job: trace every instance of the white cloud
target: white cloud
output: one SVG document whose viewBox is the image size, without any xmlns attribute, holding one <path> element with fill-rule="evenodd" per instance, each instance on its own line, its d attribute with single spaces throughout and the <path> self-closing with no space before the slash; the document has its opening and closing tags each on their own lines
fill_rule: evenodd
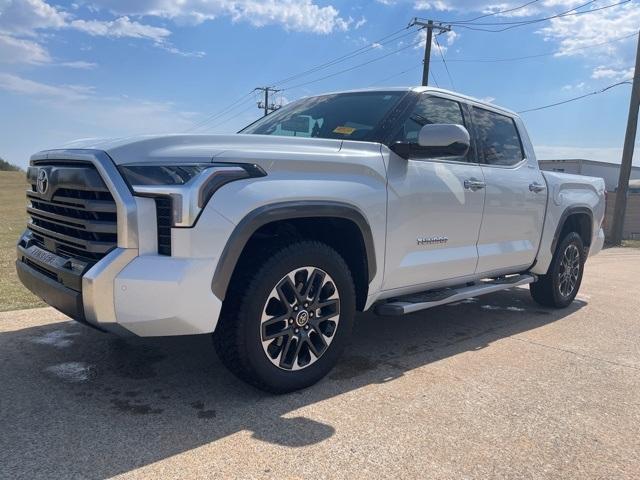
<svg viewBox="0 0 640 480">
<path fill-rule="evenodd" d="M 59 66 L 80 69 L 87 70 L 96 68 L 98 66 L 97 63 L 92 62 L 80 61 L 71 61 L 67 62 L 60 62 L 52 65 L 55 66 Z"/>
<path fill-rule="evenodd" d="M 563 86 L 562 89 L 564 91 L 579 91 L 584 90 L 586 86 L 586 82 L 578 82 L 580 83 L 572 84 L 568 84 Z"/>
<path fill-rule="evenodd" d="M 448 11 L 452 10 L 457 9 L 456 2 L 447 1 L 443 0 L 416 0 L 413 7 L 417 10 L 427 10 Z"/>
<path fill-rule="evenodd" d="M 569 16 L 551 20 L 548 26 L 539 30 L 545 40 L 558 42 L 557 56 L 581 56 L 589 58 L 600 57 L 614 58 L 619 55 L 634 42 L 630 40 L 609 43 L 605 45 L 593 46 L 595 44 L 611 41 L 637 32 L 640 24 L 640 3 L 632 2 L 611 8 L 594 12 L 587 15 Z"/>
<path fill-rule="evenodd" d="M 454 31 L 450 31 L 439 35 L 434 35 L 432 39 L 432 51 L 438 53 L 438 45 L 436 41 L 436 36 L 437 38 L 441 49 L 444 55 L 446 53 L 449 47 L 453 45 L 456 40 L 461 36 Z M 424 49 L 426 42 L 427 32 L 423 29 L 418 31 L 414 39 L 414 42 L 418 42 L 414 48 L 417 49 Z"/>
<path fill-rule="evenodd" d="M 68 18 L 68 14 L 48 4 L 42 0 L 0 0 L 0 32 L 10 33 L 31 36 L 35 35 L 35 29 L 52 28 L 62 28 L 66 23 Z"/>
<path fill-rule="evenodd" d="M 327 34 L 336 31 L 345 31 L 354 23 L 353 19 L 342 17 L 337 9 L 332 5 L 320 6 L 312 0 L 183 0 L 179 2 L 171 0 L 147 0 L 140 2 L 132 2 L 128 0 L 94 0 L 93 4 L 114 12 L 120 15 L 157 17 L 172 19 L 177 23 L 197 24 L 223 16 L 229 17 L 236 22 L 246 22 L 254 26 L 279 25 L 288 30 Z"/>
<path fill-rule="evenodd" d="M 17 94 L 29 96 L 48 101 L 57 101 L 62 100 L 66 102 L 73 102 L 86 100 L 93 90 L 90 87 L 65 85 L 61 86 L 56 86 L 42 83 L 23 78 L 12 74 L 0 73 L 0 89 Z"/>
<path fill-rule="evenodd" d="M 47 50 L 38 43 L 28 39 L 21 39 L 0 33 L 0 63 L 15 63 L 38 64 L 42 64 L 51 62 L 51 58 Z"/>
<path fill-rule="evenodd" d="M 26 97 L 48 109 L 48 115 L 52 111 L 65 112 L 60 121 L 77 122 L 84 126 L 82 131 L 78 130 L 76 134 L 71 134 L 68 139 L 106 134 L 131 135 L 143 133 L 182 131 L 192 124 L 194 114 L 178 111 L 172 103 L 151 101 L 121 96 L 99 96 L 93 87 L 84 85 L 53 85 L 32 80 L 13 74 L 0 73 L 0 89 Z"/>
<path fill-rule="evenodd" d="M 603 66 L 599 66 L 594 69 L 592 76 L 593 79 L 609 79 L 617 81 L 628 80 L 633 78 L 634 68 L 632 67 L 625 69 L 619 69 Z"/>
<path fill-rule="evenodd" d="M 111 21 L 85 20 L 72 20 L 67 26 L 93 36 L 101 36 L 115 38 L 135 38 L 152 40 L 156 42 L 163 42 L 167 37 L 171 35 L 170 31 L 164 28 L 145 25 L 135 21 L 131 21 L 128 17 L 124 16 Z"/>
</svg>

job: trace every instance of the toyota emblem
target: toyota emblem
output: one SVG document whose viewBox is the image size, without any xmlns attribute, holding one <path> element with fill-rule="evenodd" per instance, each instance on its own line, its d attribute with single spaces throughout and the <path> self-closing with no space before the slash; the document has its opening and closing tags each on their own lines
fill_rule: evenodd
<svg viewBox="0 0 640 480">
<path fill-rule="evenodd" d="M 49 180 L 47 171 L 43 169 L 41 169 L 38 174 L 37 181 L 37 189 L 38 193 L 43 194 L 47 192 L 49 185 Z"/>
</svg>

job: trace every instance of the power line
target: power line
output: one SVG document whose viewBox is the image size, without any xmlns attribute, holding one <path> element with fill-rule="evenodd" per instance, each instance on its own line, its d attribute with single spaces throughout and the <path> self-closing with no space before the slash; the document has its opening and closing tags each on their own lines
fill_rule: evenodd
<svg viewBox="0 0 640 480">
<path fill-rule="evenodd" d="M 544 22 L 558 18 L 564 18 L 570 16 L 574 16 L 593 13 L 625 4 L 630 2 L 633 0 L 624 0 L 620 2 L 585 11 L 573 12 L 578 8 L 583 8 L 581 7 L 577 7 L 564 13 L 538 19 L 514 23 L 498 23 L 494 25 L 508 25 L 507 27 L 500 29 L 493 29 L 479 28 L 476 26 L 468 26 L 474 24 L 462 24 L 452 23 L 452 25 L 470 30 L 494 33 L 500 33 L 511 29 L 534 24 Z M 492 25 L 487 23 L 486 25 Z"/>
<path fill-rule="evenodd" d="M 295 89 L 330 78 L 337 76 L 378 61 L 400 52 L 421 43 L 421 40 L 412 43 L 398 49 L 392 51 L 386 54 L 367 61 L 356 65 L 346 69 L 341 70 L 325 76 L 312 80 L 291 86 L 282 90 L 291 90 Z"/>
<path fill-rule="evenodd" d="M 430 76 L 437 88 L 441 88 L 439 86 L 439 84 L 435 75 L 435 72 L 432 70 L 429 71 Z"/>
<path fill-rule="evenodd" d="M 375 86 L 390 80 L 401 76 L 417 68 L 422 66 L 421 64 L 417 64 L 410 68 L 400 72 L 384 78 L 377 81 L 367 86 L 371 87 Z"/>
<path fill-rule="evenodd" d="M 448 76 L 453 90 L 456 90 L 454 82 L 450 72 L 447 64 L 440 44 L 438 40 L 437 36 L 436 35 L 435 40 L 438 49 Z"/>
<path fill-rule="evenodd" d="M 403 35 L 397 36 L 400 33 L 408 29 L 410 27 L 403 27 L 403 28 L 384 36 L 368 45 L 355 50 L 351 52 L 324 63 L 311 68 L 302 72 L 292 75 L 271 84 L 279 84 L 286 83 L 294 79 L 299 78 L 347 60 L 376 48 L 376 44 L 384 45 L 398 40 L 414 33 L 416 30 L 410 31 Z M 193 131 L 203 127 L 204 125 L 221 117 L 233 110 L 246 98 L 256 91 L 252 90 L 221 110 L 212 113 L 186 130 L 185 133 Z"/>
<path fill-rule="evenodd" d="M 599 0 L 590 0 L 585 3 L 574 7 L 568 10 L 537 19 L 523 20 L 514 21 L 492 22 L 482 22 L 474 23 L 475 26 L 497 26 L 512 25 L 532 22 L 535 21 L 544 21 L 548 20 L 552 18 L 564 16 L 571 14 L 580 13 L 586 13 L 590 11 L 576 12 L 579 10 L 593 4 Z M 453 24 L 457 22 L 451 22 Z M 464 23 L 470 23 L 469 21 Z"/>
<path fill-rule="evenodd" d="M 308 75 L 332 66 L 368 52 L 377 48 L 378 45 L 386 45 L 412 34 L 416 31 L 415 29 L 399 36 L 396 36 L 400 33 L 410 28 L 411 27 L 405 27 L 401 29 L 372 42 L 351 52 L 311 68 L 301 72 L 289 76 L 272 83 L 272 84 L 280 86 L 291 81 Z"/>
<path fill-rule="evenodd" d="M 518 61 L 551 56 L 556 56 L 558 52 L 550 52 L 546 53 L 536 54 L 526 56 L 518 57 L 486 59 L 453 59 L 449 58 L 447 62 L 454 63 L 494 63 Z M 632 34 L 606 41 L 574 48 L 570 51 L 578 51 L 605 45 L 638 36 L 638 33 L 632 33 Z"/>
<path fill-rule="evenodd" d="M 224 120 L 209 127 L 207 128 L 209 129 L 213 129 L 226 123 L 249 111 L 255 109 L 255 104 L 254 106 L 253 103 L 247 108 L 242 110 L 230 117 Z"/>
<path fill-rule="evenodd" d="M 200 128 L 210 122 L 218 118 L 235 109 L 240 103 L 253 94 L 255 90 L 251 91 L 236 100 L 221 110 L 213 113 L 209 115 L 204 119 L 196 123 L 183 132 L 185 133 L 189 133 L 194 131 Z"/>
<path fill-rule="evenodd" d="M 509 13 L 525 8 L 531 5 L 539 2 L 541 0 L 533 0 L 517 7 L 507 9 L 485 14 L 468 20 L 462 20 L 455 23 L 467 23 L 474 22 L 481 19 L 493 16 L 502 14 Z"/>
<path fill-rule="evenodd" d="M 604 93 L 616 87 L 626 84 L 632 84 L 631 80 L 626 80 L 608 86 L 599 90 L 594 91 L 583 95 L 559 102 L 543 106 L 520 111 L 516 113 L 522 114 L 550 108 L 562 105 L 569 103 L 588 97 Z"/>
</svg>

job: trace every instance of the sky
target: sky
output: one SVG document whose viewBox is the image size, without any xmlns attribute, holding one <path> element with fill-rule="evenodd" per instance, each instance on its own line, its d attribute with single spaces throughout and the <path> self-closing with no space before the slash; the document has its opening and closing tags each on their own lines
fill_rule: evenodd
<svg viewBox="0 0 640 480">
<path fill-rule="evenodd" d="M 620 0 L 269 0 L 94 0 L 88 1 L 0 0 L 0 157 L 24 168 L 31 153 L 81 138 L 125 136 L 154 133 L 232 133 L 261 116 L 254 87 L 274 86 L 283 90 L 271 98 L 280 105 L 305 96 L 344 89 L 420 85 L 425 36 L 417 27 L 406 28 L 413 17 L 453 23 L 451 32 L 439 35 L 432 48 L 431 84 L 483 99 L 519 112 L 571 99 L 632 78 L 640 19 L 640 1 Z M 620 163 L 629 106 L 631 86 L 625 83 L 603 93 L 555 107 L 522 114 L 539 158 L 584 158 Z M 564 12 L 568 15 L 522 26 L 513 23 L 544 18 Z M 640 166 L 640 153 L 634 163 Z"/>
</svg>

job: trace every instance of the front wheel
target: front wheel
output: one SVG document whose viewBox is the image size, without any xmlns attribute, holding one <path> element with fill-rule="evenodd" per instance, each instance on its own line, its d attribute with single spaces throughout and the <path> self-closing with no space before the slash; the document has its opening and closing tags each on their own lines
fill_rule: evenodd
<svg viewBox="0 0 640 480">
<path fill-rule="evenodd" d="M 565 236 L 557 247 L 548 272 L 540 276 L 537 282 L 530 284 L 530 291 L 534 300 L 541 305 L 549 307 L 564 308 L 573 302 L 580 288 L 586 259 L 584 245 L 580 236 L 574 231 Z"/>
<path fill-rule="evenodd" d="M 303 241 L 279 249 L 269 259 L 258 263 L 255 272 L 246 272 L 234 280 L 233 290 L 214 336 L 215 347 L 223 363 L 240 378 L 264 390 L 276 393 L 285 393 L 312 385 L 326 375 L 336 363 L 350 335 L 355 311 L 355 291 L 350 271 L 341 256 L 334 250 L 319 242 Z"/>
</svg>

